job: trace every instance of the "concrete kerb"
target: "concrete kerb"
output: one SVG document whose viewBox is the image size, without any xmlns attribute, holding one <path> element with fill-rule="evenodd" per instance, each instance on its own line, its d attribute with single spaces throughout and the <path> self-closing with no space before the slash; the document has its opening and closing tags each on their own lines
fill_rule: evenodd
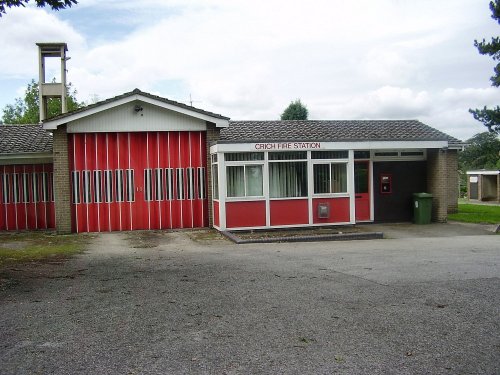
<svg viewBox="0 0 500 375">
<path fill-rule="evenodd" d="M 306 242 L 329 241 L 341 241 L 360 240 L 383 239 L 383 232 L 359 233 L 329 234 L 319 235 L 289 236 L 265 238 L 261 238 L 243 239 L 237 236 L 235 233 L 227 231 L 221 231 L 222 234 L 233 242 L 237 244 L 266 243 L 295 242 Z"/>
</svg>

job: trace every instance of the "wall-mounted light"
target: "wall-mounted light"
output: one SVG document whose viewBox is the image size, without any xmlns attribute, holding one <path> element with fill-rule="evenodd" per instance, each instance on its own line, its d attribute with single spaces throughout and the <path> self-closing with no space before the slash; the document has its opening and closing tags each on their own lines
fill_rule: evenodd
<svg viewBox="0 0 500 375">
<path fill-rule="evenodd" d="M 134 111 L 137 113 L 143 111 L 143 107 L 139 105 L 135 105 L 134 107 Z"/>
</svg>

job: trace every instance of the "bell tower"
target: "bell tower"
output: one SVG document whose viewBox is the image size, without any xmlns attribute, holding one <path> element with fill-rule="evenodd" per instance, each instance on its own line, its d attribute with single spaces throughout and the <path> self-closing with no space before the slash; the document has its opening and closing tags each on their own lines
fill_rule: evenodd
<svg viewBox="0 0 500 375">
<path fill-rule="evenodd" d="M 67 113 L 66 86 L 66 61 L 70 59 L 66 57 L 67 47 L 67 43 L 36 43 L 38 47 L 39 65 L 39 103 L 40 123 L 47 118 L 48 100 L 50 98 L 61 98 L 62 113 Z M 60 58 L 60 78 L 58 82 L 56 77 L 56 82 L 46 82 L 47 69 L 46 64 L 48 58 Z"/>
</svg>

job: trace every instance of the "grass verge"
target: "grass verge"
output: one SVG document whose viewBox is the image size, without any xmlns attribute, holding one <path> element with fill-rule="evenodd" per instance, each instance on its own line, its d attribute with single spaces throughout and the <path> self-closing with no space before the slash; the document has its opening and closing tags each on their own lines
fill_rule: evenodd
<svg viewBox="0 0 500 375">
<path fill-rule="evenodd" d="M 0 267 L 13 263 L 60 259 L 64 259 L 83 251 L 83 245 L 85 241 L 85 236 L 78 235 L 56 235 L 52 233 L 42 232 L 27 232 L 23 233 L 0 233 Z"/>
<path fill-rule="evenodd" d="M 463 222 L 473 223 L 496 224 L 500 224 L 500 206 L 488 205 L 462 204 L 458 204 L 458 213 L 454 214 L 449 214 L 447 219 Z"/>
</svg>

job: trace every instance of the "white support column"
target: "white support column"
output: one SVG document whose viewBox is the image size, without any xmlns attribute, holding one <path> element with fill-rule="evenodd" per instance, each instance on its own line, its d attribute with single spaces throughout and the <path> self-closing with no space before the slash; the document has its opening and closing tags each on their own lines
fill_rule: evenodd
<svg viewBox="0 0 500 375">
<path fill-rule="evenodd" d="M 311 151 L 307 151 L 307 175 L 308 183 L 307 181 L 308 191 L 308 221 L 309 225 L 313 225 L 313 209 L 312 198 L 314 186 L 313 165 L 311 157 Z"/>
<path fill-rule="evenodd" d="M 355 192 L 354 169 L 354 152 L 351 148 L 348 152 L 348 167 L 347 165 L 348 178 L 347 182 L 348 184 L 347 188 L 348 188 L 350 203 L 350 223 L 355 224 Z"/>
<path fill-rule="evenodd" d="M 221 230 L 224 231 L 227 229 L 226 222 L 226 193 L 227 189 L 225 164 L 224 155 L 223 153 L 217 153 L 218 167 L 218 176 L 219 198 L 219 225 Z"/>
<path fill-rule="evenodd" d="M 269 180 L 270 182 L 269 175 L 269 169 L 268 152 L 264 152 L 264 156 L 263 177 L 263 191 L 265 199 L 265 206 L 266 222 L 266 226 L 270 228 L 270 191 L 269 187 L 270 185 Z"/>
</svg>

